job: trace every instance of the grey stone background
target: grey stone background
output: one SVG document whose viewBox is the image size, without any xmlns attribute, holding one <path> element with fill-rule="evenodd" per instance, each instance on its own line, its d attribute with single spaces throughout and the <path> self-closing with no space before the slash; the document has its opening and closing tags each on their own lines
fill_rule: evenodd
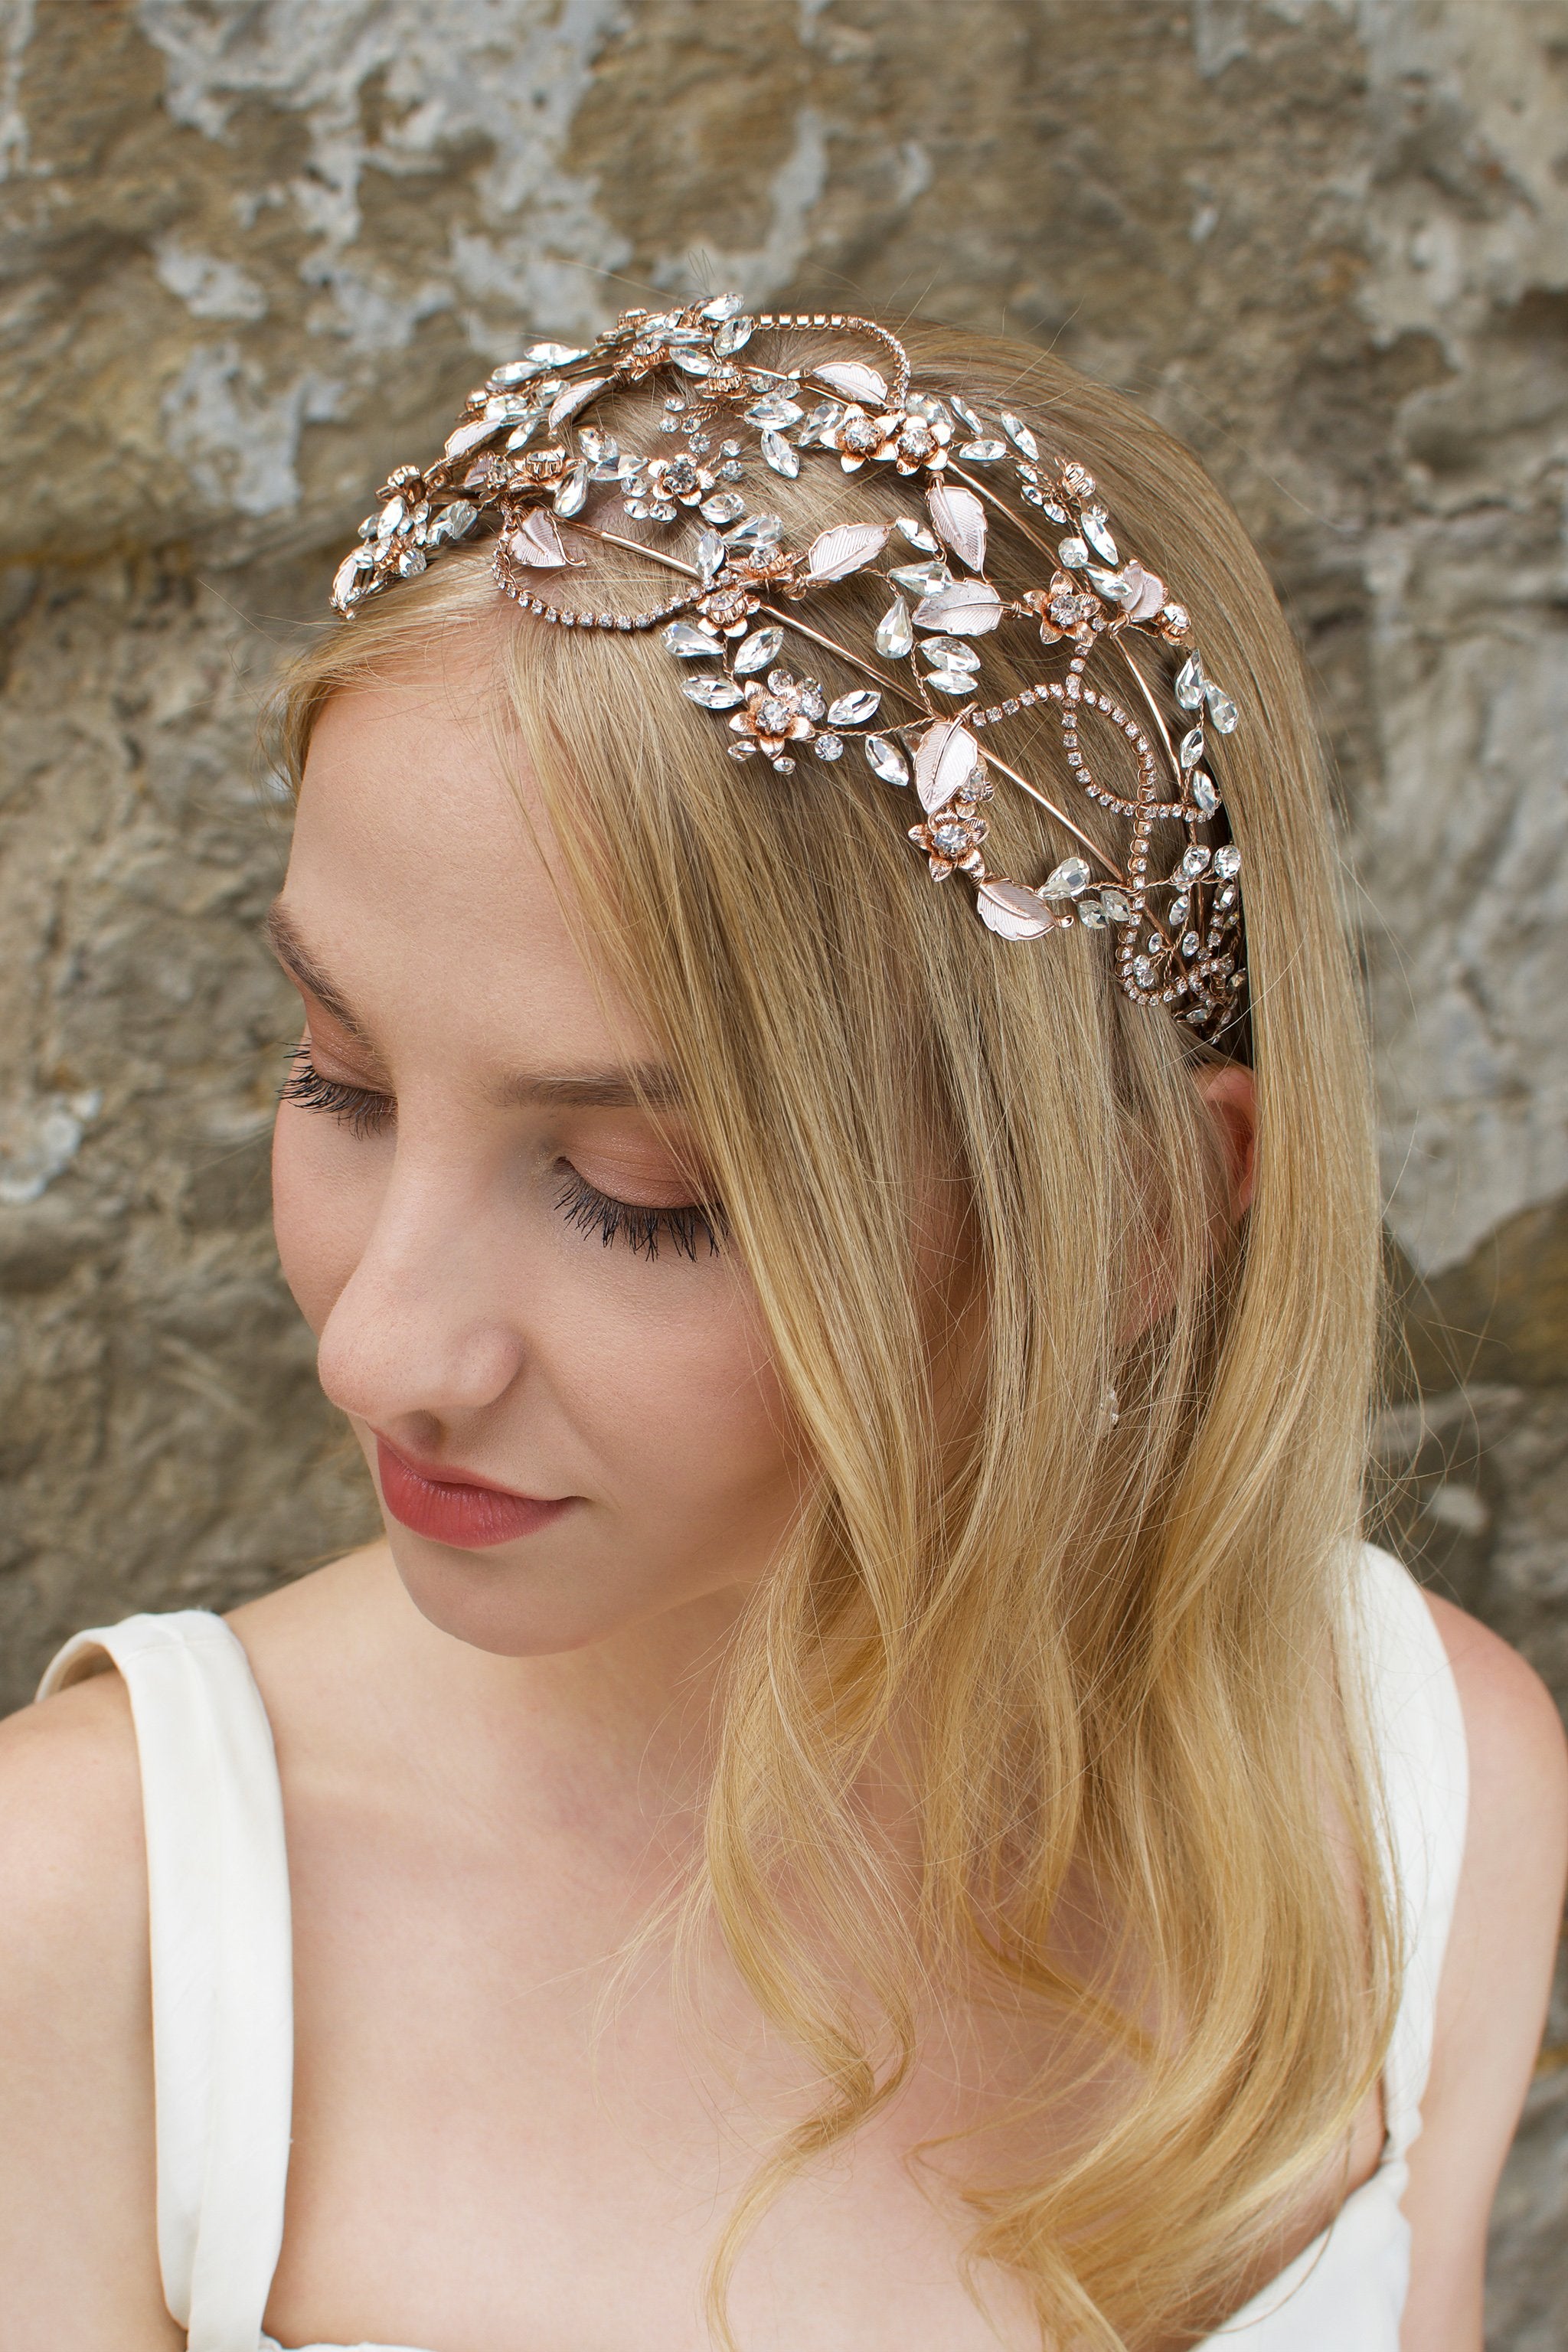
<svg viewBox="0 0 1568 2352">
<path fill-rule="evenodd" d="M 1568 1692 L 1568 906 L 1563 488 L 1568 436 L 1568 18 L 1552 0 L 0 0 L 3 760 L 0 768 L 0 1704 L 20 1703 L 53 1644 L 75 1626 L 144 1606 L 229 1602 L 338 1549 L 370 1525 L 366 1487 L 313 1388 L 309 1348 L 275 1274 L 267 1225 L 266 1134 L 289 1010 L 255 935 L 286 848 L 285 814 L 251 762 L 253 719 L 276 649 L 321 610 L 331 560 L 387 462 L 427 450 L 478 368 L 513 348 L 521 320 L 570 334 L 693 276 L 779 304 L 866 303 L 1020 332 L 1131 391 L 1200 450 L 1264 545 L 1310 656 L 1343 782 L 1346 841 L 1379 1042 L 1391 1250 L 1406 1325 L 1382 1436 L 1396 1539 Z M 1559 2352 L 1568 2334 L 1568 2008 L 1561 2004 L 1500 2205 L 1490 2322 L 1493 2352 Z"/>
</svg>

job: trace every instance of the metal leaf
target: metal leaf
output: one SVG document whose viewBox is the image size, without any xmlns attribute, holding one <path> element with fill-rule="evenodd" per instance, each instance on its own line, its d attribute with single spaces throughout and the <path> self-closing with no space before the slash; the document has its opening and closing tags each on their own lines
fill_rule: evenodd
<svg viewBox="0 0 1568 2352">
<path fill-rule="evenodd" d="M 830 362 L 810 371 L 816 379 L 852 401 L 885 410 L 889 395 L 887 382 L 878 371 L 859 362 Z"/>
<path fill-rule="evenodd" d="M 553 431 L 586 406 L 609 383 L 609 377 L 602 376 L 567 386 L 553 401 L 549 411 L 549 429 Z"/>
<path fill-rule="evenodd" d="M 458 426 L 445 442 L 444 456 L 450 460 L 461 457 L 492 438 L 502 430 L 501 421 L 481 417 Z"/>
<path fill-rule="evenodd" d="M 928 814 L 933 814 L 970 783 L 981 763 L 978 742 L 959 719 L 937 720 L 922 736 L 914 753 L 914 780 L 921 802 Z"/>
<path fill-rule="evenodd" d="M 927 503 L 934 530 L 972 572 L 984 571 L 987 539 L 987 520 L 981 500 L 972 492 L 957 485 L 937 484 L 929 490 Z"/>
<path fill-rule="evenodd" d="M 527 568 L 552 569 L 566 565 L 570 561 L 552 516 L 542 509 L 536 509 L 528 513 L 520 526 L 510 534 L 507 543 L 508 551 L 514 561 Z"/>
<path fill-rule="evenodd" d="M 996 591 L 987 583 L 979 579 L 961 582 L 937 591 L 921 601 L 913 616 L 917 627 L 967 635 L 984 635 L 997 627 L 1002 613 L 1002 602 Z"/>
<path fill-rule="evenodd" d="M 840 579 L 863 568 L 883 551 L 892 526 L 865 523 L 839 525 L 819 534 L 812 543 L 807 555 L 809 577 L 819 582 Z"/>
<path fill-rule="evenodd" d="M 1054 917 L 1033 893 L 1017 883 L 1005 880 L 989 880 L 978 886 L 976 907 L 984 922 L 996 934 L 1012 941 L 1037 939 L 1054 928 Z"/>
</svg>

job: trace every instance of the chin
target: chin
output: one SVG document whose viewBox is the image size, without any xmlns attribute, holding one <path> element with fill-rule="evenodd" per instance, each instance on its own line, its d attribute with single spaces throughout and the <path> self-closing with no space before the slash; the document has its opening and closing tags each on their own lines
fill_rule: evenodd
<svg viewBox="0 0 1568 2352">
<path fill-rule="evenodd" d="M 437 1544 L 388 1520 L 388 1543 L 403 1585 L 420 1613 L 440 1631 L 473 1647 L 500 1655 L 545 1655 L 584 1648 L 616 1632 L 627 1613 L 602 1595 L 596 1607 L 589 1596 L 568 1586 L 563 1567 L 551 1570 L 509 1555 L 511 1546 L 478 1553 Z"/>
</svg>

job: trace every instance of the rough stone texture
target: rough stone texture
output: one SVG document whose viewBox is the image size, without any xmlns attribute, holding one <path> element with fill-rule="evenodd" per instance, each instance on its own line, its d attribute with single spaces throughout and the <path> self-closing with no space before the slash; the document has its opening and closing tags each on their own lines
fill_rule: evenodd
<svg viewBox="0 0 1568 2352">
<path fill-rule="evenodd" d="M 1382 1073 L 1391 1247 L 1407 1330 L 1383 1439 L 1400 1539 L 1568 1688 L 1568 896 L 1563 493 L 1568 410 L 1568 34 L 1553 0 L 0 0 L 0 394 L 5 422 L 0 585 L 6 674 L 0 822 L 0 1603 L 5 1703 L 20 1701 L 53 1642 L 95 1615 L 240 1594 L 332 1550 L 367 1523 L 364 1486 L 324 1409 L 267 1244 L 264 1133 L 289 1009 L 254 938 L 284 846 L 283 814 L 251 770 L 252 717 L 274 643 L 319 609 L 329 560 L 387 461 L 424 452 L 482 359 L 504 355 L 522 318 L 570 333 L 693 275 L 781 303 L 865 302 L 1022 331 L 1131 390 L 1200 449 L 1263 542 L 1311 655 L 1340 765 Z M 1568 2069 L 1543 2071 L 1499 2209 L 1494 2352 L 1544 2352 L 1568 2339 Z"/>
</svg>

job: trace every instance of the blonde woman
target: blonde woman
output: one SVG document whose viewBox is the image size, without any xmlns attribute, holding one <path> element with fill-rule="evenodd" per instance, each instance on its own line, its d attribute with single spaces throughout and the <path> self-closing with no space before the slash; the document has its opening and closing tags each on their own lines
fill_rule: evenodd
<svg viewBox="0 0 1568 2352">
<path fill-rule="evenodd" d="M 843 318 L 757 319 L 729 299 L 625 319 L 588 351 L 534 345 L 477 390 L 438 459 L 395 474 L 335 581 L 339 620 L 287 680 L 278 734 L 299 817 L 271 941 L 304 1006 L 277 1128 L 276 1216 L 282 1265 L 381 1493 L 386 1538 L 223 1619 L 188 1612 L 81 1634 L 0 1740 L 0 2302 L 7 2352 L 258 2352 L 261 2345 L 469 2352 L 1016 2352 L 1236 2342 L 1271 2352 L 1479 2352 L 1485 2221 L 1540 2033 L 1568 1847 L 1563 1740 L 1531 1673 L 1360 1538 L 1379 1264 L 1365 1052 L 1336 905 L 1322 778 L 1292 646 L 1255 552 L 1194 459 L 1125 402 L 1022 347 Z"/>
</svg>

